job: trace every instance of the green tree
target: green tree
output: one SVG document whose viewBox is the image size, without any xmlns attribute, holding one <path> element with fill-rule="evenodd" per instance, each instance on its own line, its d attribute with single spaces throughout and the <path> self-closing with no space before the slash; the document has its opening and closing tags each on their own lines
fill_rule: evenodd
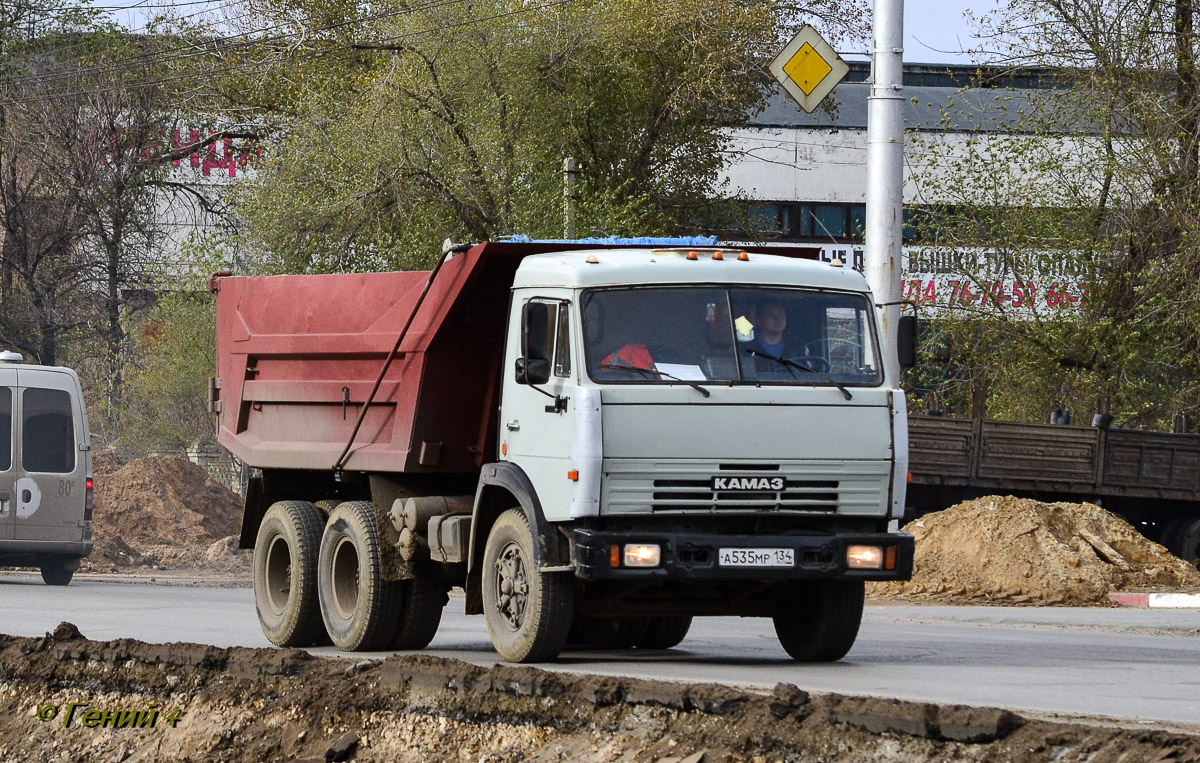
<svg viewBox="0 0 1200 763">
<path fill-rule="evenodd" d="M 1016 67 L 1054 67 L 1053 86 L 1034 95 L 991 90 L 1004 127 L 946 138 L 918 137 L 931 158 L 916 174 L 934 209 L 926 229 L 942 252 L 986 250 L 1005 263 L 1010 280 L 1039 282 L 1041 311 L 989 308 L 961 314 L 968 320 L 938 322 L 934 343 L 943 362 L 926 367 L 918 384 L 964 406 L 966 379 L 988 376 L 991 414 L 1038 420 L 1054 405 L 1072 406 L 1086 421 L 1092 410 L 1109 408 L 1121 425 L 1166 428 L 1176 416 L 1199 414 L 1200 344 L 1200 217 L 1196 123 L 1200 116 L 1195 29 L 1191 1 L 1153 2 L 1011 0 L 980 22 L 991 59 Z M 1081 287 L 1070 296 L 1086 298 L 1073 311 L 1044 310 L 1050 284 L 1069 279 Z M 964 268 L 964 276 L 981 286 L 997 274 Z"/>
<path fill-rule="evenodd" d="M 363 7 L 326 2 L 270 4 L 297 12 L 325 50 L 355 49 L 320 76 L 307 71 L 304 87 L 287 91 L 284 138 L 259 167 L 257 182 L 244 187 L 239 206 L 250 245 L 268 254 L 270 268 L 316 271 L 418 266 L 442 238 L 480 240 L 508 234 L 563 235 L 561 163 L 569 155 L 581 162 L 577 231 L 622 234 L 701 232 L 718 217 L 718 181 L 728 141 L 722 127 L 742 122 L 766 92 L 763 58 L 774 53 L 795 14 L 779 4 L 708 0 L 525 3 L 512 0 L 475 0 L 427 5 L 372 4 L 371 23 L 361 23 Z M 809 9 L 853 19 L 861 8 L 820 1 Z"/>
</svg>

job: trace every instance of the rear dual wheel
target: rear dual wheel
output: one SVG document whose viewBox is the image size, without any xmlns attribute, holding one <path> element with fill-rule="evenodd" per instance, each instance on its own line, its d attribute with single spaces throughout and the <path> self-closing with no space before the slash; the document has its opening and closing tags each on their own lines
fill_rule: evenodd
<svg viewBox="0 0 1200 763">
<path fill-rule="evenodd" d="M 256 608 L 264 635 L 274 644 L 285 647 L 303 647 L 327 642 L 319 611 L 317 585 L 318 555 L 324 522 L 320 512 L 310 503 L 299 501 L 282 501 L 274 504 L 267 510 L 260 525 L 255 544 L 253 564 L 253 580 Z"/>
<path fill-rule="evenodd" d="M 317 578 L 321 618 L 334 645 L 345 651 L 368 651 L 385 648 L 395 634 L 403 599 L 403 591 L 400 583 L 386 580 L 383 575 L 380 539 L 373 504 L 368 501 L 350 501 L 341 504 L 331 511 L 321 538 Z"/>
</svg>

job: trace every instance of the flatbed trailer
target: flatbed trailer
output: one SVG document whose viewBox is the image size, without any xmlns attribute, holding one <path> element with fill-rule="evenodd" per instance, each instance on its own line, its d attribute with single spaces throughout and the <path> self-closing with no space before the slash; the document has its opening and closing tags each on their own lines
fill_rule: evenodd
<svg viewBox="0 0 1200 763">
<path fill-rule="evenodd" d="M 1200 435 L 1151 432 L 1109 428 L 1020 423 L 915 415 L 909 417 L 911 483 L 908 490 L 909 517 L 942 509 L 980 495 L 1005 494 L 1050 501 L 1093 502 L 1119 514 L 1150 538 L 1190 562 L 1200 558 Z"/>
</svg>

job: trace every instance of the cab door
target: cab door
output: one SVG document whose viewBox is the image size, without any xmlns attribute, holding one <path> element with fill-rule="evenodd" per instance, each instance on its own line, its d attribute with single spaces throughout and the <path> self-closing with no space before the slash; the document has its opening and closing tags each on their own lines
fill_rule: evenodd
<svg viewBox="0 0 1200 763">
<path fill-rule="evenodd" d="M 83 441 L 82 422 L 79 413 L 77 385 L 72 375 L 58 371 L 25 369 L 18 372 L 19 450 L 19 468 L 14 492 L 16 541 L 81 541 L 83 532 L 86 489 L 86 463 L 79 446 Z"/>
<path fill-rule="evenodd" d="M 15 519 L 15 483 L 17 479 L 14 456 L 15 434 L 15 396 L 17 384 L 17 373 L 15 368 L 0 366 L 0 541 L 13 539 Z"/>
<path fill-rule="evenodd" d="M 500 437 L 502 458 L 520 466 L 533 484 L 547 521 L 569 520 L 574 483 L 570 477 L 575 424 L 571 395 L 575 389 L 571 334 L 571 304 L 565 299 L 548 296 L 514 298 L 506 357 L 510 359 L 505 370 L 502 394 Z"/>
</svg>

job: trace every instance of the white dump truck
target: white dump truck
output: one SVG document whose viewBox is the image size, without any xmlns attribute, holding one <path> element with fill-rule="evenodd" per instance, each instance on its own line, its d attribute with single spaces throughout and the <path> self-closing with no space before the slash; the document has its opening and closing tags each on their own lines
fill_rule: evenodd
<svg viewBox="0 0 1200 763">
<path fill-rule="evenodd" d="M 863 277 L 851 269 L 796 257 L 806 252 L 701 246 L 694 242 L 585 243 L 523 241 L 448 247 L 433 272 L 213 278 L 217 298 L 217 371 L 210 392 L 221 444 L 257 471 L 248 490 L 241 545 L 255 548 L 254 591 L 262 629 L 275 644 L 296 646 L 330 641 L 346 650 L 423 648 L 433 637 L 451 586 L 464 588 L 468 614 L 484 614 L 494 646 L 506 661 L 550 661 L 569 643 L 608 647 L 670 647 L 681 641 L 695 615 L 771 617 L 783 647 L 795 660 L 836 661 L 852 647 L 860 625 L 865 581 L 907 579 L 912 570 L 913 538 L 887 529 L 904 510 L 907 454 L 905 395 L 885 370 L 877 309 Z M 912 330 L 901 332 L 901 356 L 912 357 Z"/>
</svg>

